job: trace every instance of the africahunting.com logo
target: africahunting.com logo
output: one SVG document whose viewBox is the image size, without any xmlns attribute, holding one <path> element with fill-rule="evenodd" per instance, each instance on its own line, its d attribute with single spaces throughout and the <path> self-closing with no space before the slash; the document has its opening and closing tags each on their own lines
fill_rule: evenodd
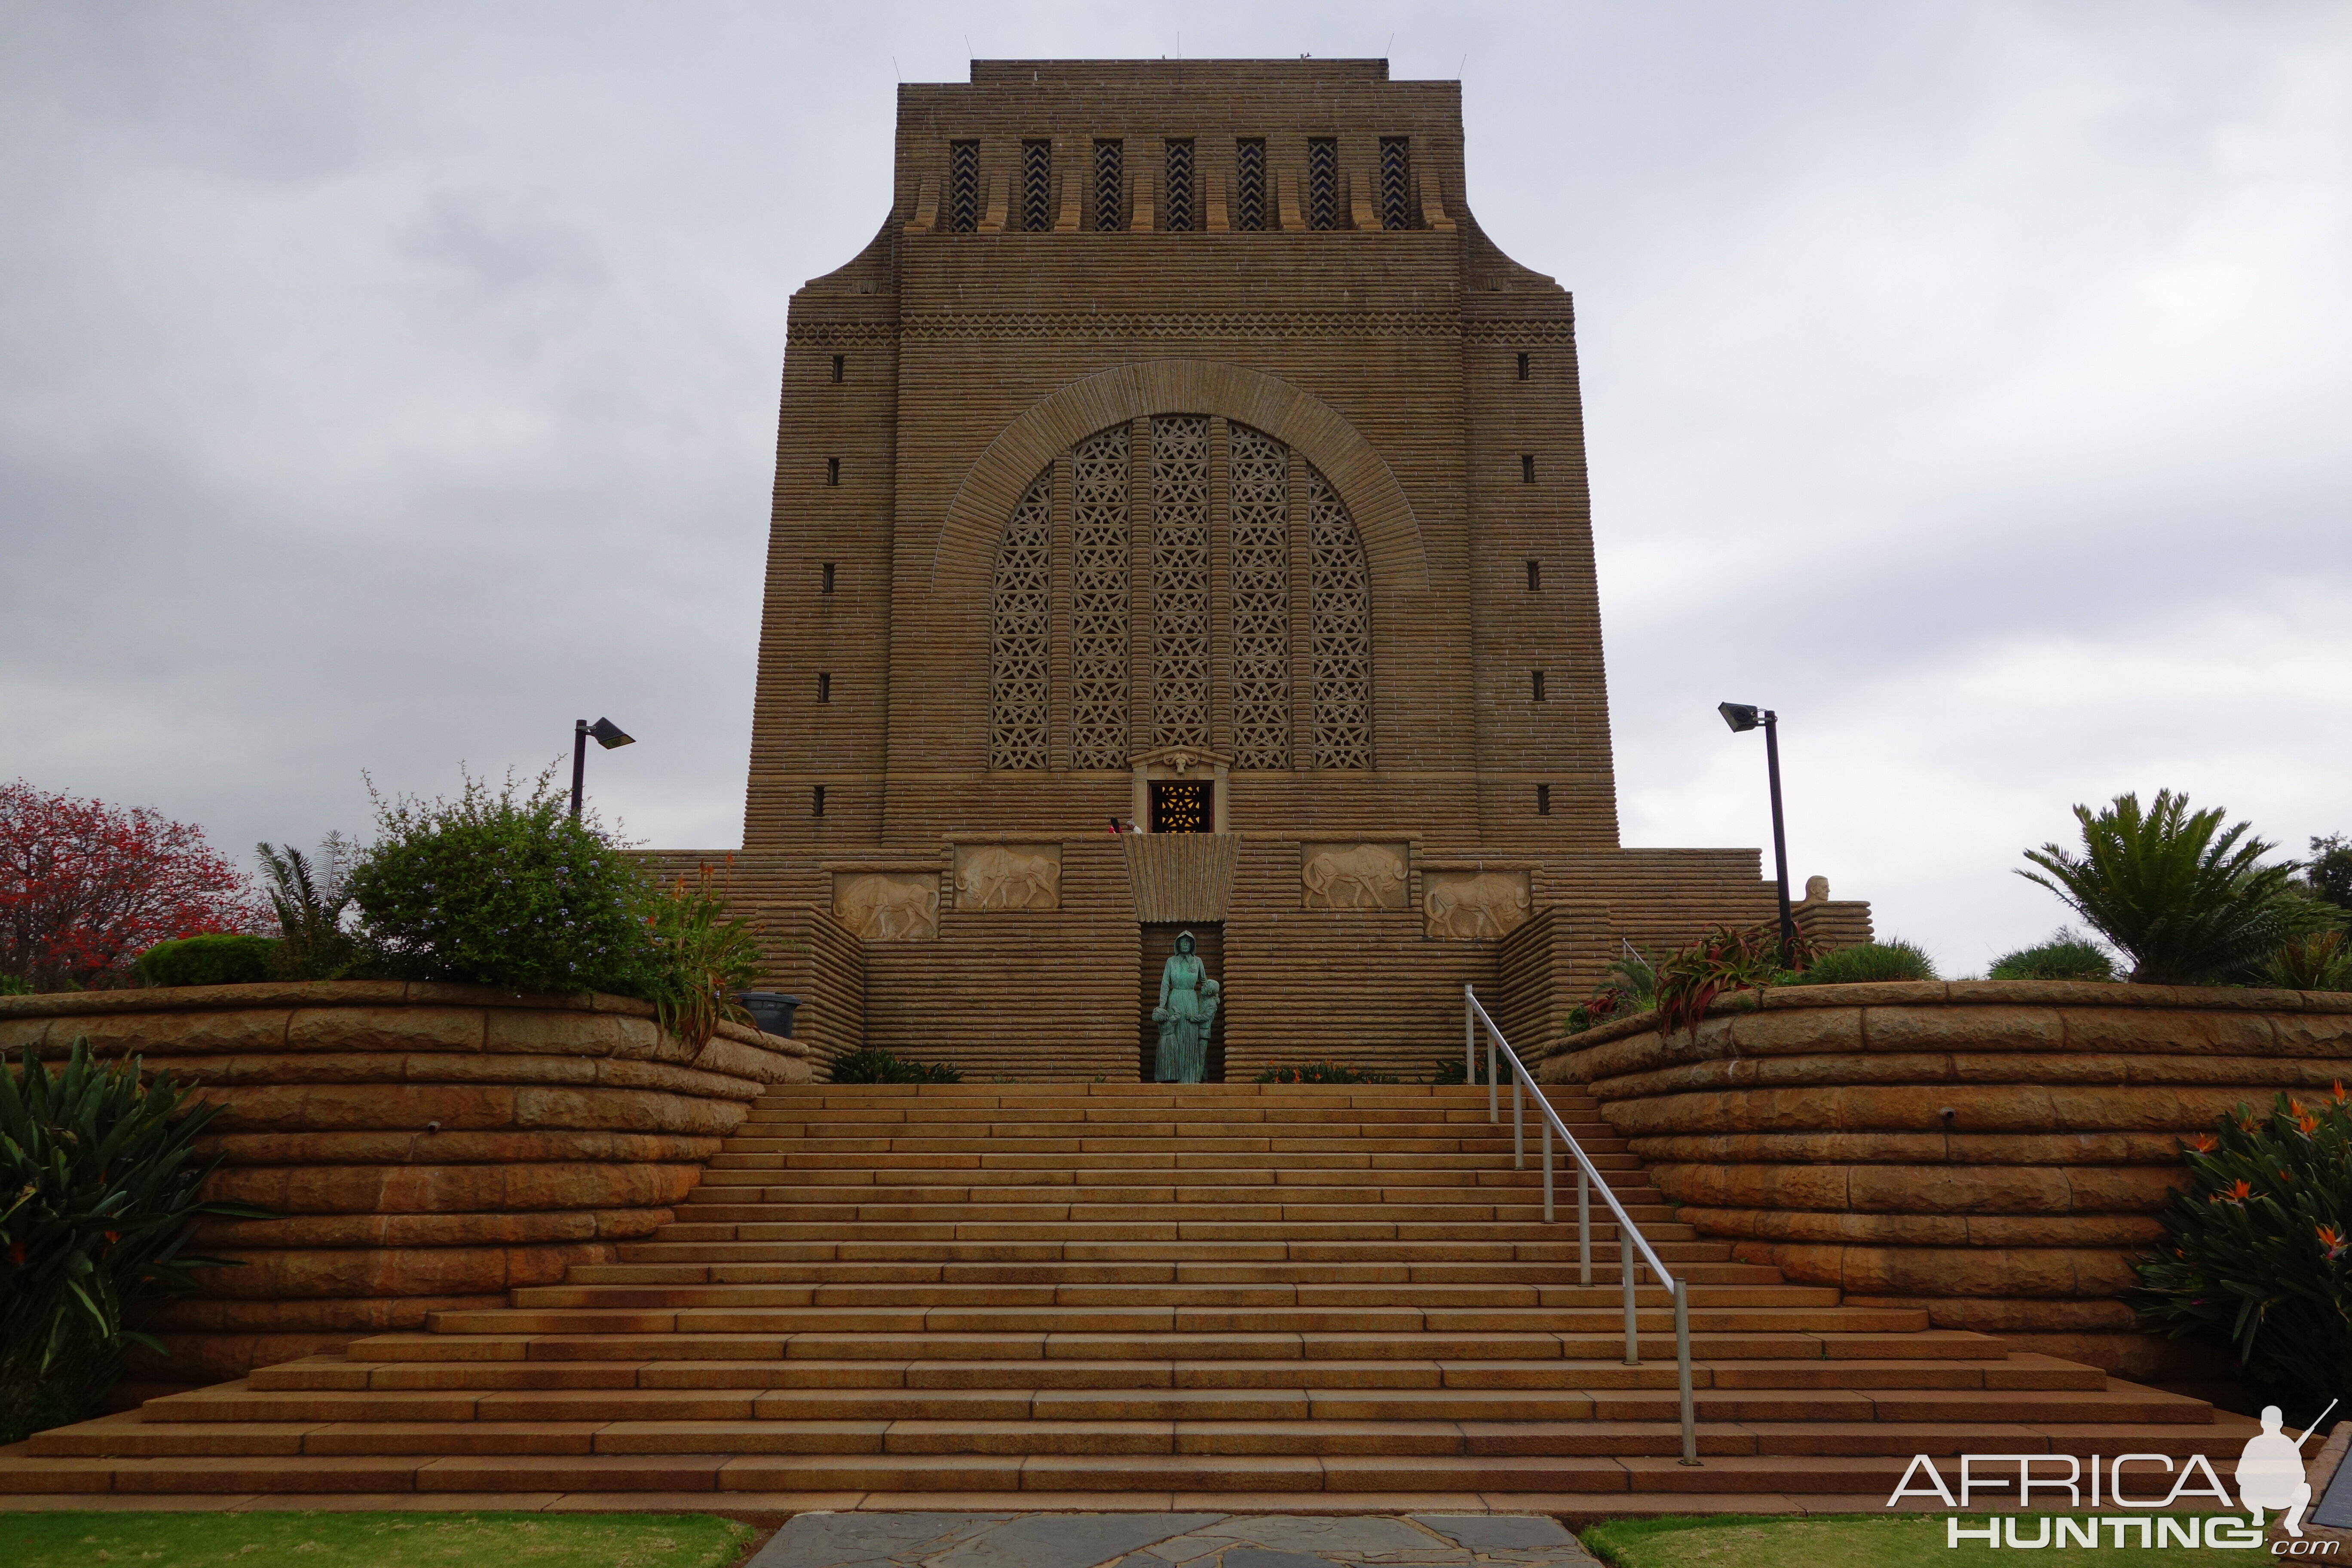
<svg viewBox="0 0 2352 1568">
<path fill-rule="evenodd" d="M 2280 1407 L 2268 1405 L 2262 1413 L 2262 1430 L 2245 1442 L 2234 1470 L 2239 1490 L 2235 1500 L 2202 1454 L 2177 1463 L 2171 1457 L 2146 1452 L 2083 1460 L 2068 1454 L 1968 1454 L 1958 1457 L 1957 1492 L 1928 1455 L 1916 1455 L 1885 1506 L 1895 1508 L 1904 1498 L 1937 1499 L 1948 1509 L 1969 1510 L 1976 1491 L 2011 1493 L 2019 1510 L 2032 1509 L 2037 1493 L 2053 1505 L 2063 1492 L 2068 1509 L 2093 1510 L 2087 1514 L 2044 1512 L 2030 1520 L 1997 1516 L 1976 1527 L 1958 1518 L 1948 1520 L 1948 1547 L 1970 1542 L 1997 1548 L 2100 1547 L 2259 1549 L 2264 1546 L 2263 1510 L 2284 1510 L 2281 1522 L 2290 1537 L 2272 1547 L 2275 1556 L 2332 1557 L 2337 1542 L 2305 1539 L 2301 1521 L 2313 1498 L 2300 1449 L 2320 1425 L 2314 1421 L 2299 1441 L 2284 1435 Z M 2209 1496 L 2224 1510 L 2244 1509 L 2246 1515 L 2168 1516 L 2163 1511 Z M 2100 1513 L 2102 1507 L 2137 1512 Z"/>
</svg>

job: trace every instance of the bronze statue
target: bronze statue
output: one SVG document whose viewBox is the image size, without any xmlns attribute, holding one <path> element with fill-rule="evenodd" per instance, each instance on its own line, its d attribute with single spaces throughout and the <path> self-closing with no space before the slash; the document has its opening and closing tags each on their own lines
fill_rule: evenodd
<svg viewBox="0 0 2352 1568">
<path fill-rule="evenodd" d="M 1218 982 L 1205 976 L 1204 967 L 1195 952 L 1197 944 L 1192 932 L 1179 934 L 1173 952 L 1163 966 L 1159 1002 L 1151 1018 L 1160 1026 L 1154 1074 L 1157 1082 L 1202 1082 L 1206 1062 L 1206 1049 L 1222 992 Z"/>
</svg>

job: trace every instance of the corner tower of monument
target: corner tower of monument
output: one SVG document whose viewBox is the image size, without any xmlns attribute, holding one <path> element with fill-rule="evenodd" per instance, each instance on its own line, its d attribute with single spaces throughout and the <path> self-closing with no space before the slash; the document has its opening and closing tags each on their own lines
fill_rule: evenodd
<svg viewBox="0 0 2352 1568">
<path fill-rule="evenodd" d="M 901 86 L 890 216 L 857 258 L 796 293 L 790 316 L 743 851 L 733 873 L 829 1044 L 869 1043 L 1022 1077 L 1134 1073 L 1152 977 L 1186 927 L 1226 994 L 1212 1071 L 1328 1055 L 1424 1071 L 1467 981 L 1504 991 L 1522 1027 L 1546 1027 L 1615 944 L 1769 912 L 1754 851 L 1623 851 L 1619 847 L 1570 297 L 1489 243 L 1467 208 L 1458 83 L 1389 81 L 1384 61 L 974 62 L 970 83 Z"/>
</svg>

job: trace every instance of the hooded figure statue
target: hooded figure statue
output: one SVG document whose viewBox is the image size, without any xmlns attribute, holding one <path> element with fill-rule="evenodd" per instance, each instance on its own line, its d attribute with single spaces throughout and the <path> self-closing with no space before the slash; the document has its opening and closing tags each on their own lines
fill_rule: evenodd
<svg viewBox="0 0 2352 1568">
<path fill-rule="evenodd" d="M 1218 982 L 1206 976 L 1192 931 L 1179 934 L 1174 951 L 1162 968 L 1159 1003 L 1150 1016 L 1160 1027 L 1155 1069 L 1155 1081 L 1193 1083 L 1203 1081 L 1206 1050 L 1221 994 Z"/>
</svg>

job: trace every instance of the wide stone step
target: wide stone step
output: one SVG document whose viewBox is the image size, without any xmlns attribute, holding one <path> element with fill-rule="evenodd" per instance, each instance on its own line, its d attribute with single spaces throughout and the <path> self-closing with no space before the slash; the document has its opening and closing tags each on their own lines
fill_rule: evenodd
<svg viewBox="0 0 2352 1568">
<path fill-rule="evenodd" d="M 887 1283 L 998 1284 L 1360 1284 L 1376 1283 L 1567 1285 L 1580 1282 L 1580 1269 L 1573 1263 L 1324 1263 L 1302 1261 L 1215 1263 L 1190 1262 L 871 1262 L 812 1260 L 767 1264 L 639 1263 L 573 1266 L 567 1273 L 571 1286 L 639 1286 L 723 1284 L 884 1284 Z M 1778 1285 L 1780 1273 L 1769 1266 L 1727 1263 L 1682 1263 L 1675 1272 L 1694 1286 Z M 1595 1258 L 1594 1282 L 1614 1288 L 1617 1266 Z"/>
<path fill-rule="evenodd" d="M 648 1286 L 572 1285 L 520 1289 L 510 1293 L 517 1309 L 695 1309 L 805 1306 L 1112 1306 L 1607 1307 L 1622 1303 L 1622 1290 L 1595 1286 L 1519 1283 L 1373 1283 L 1223 1282 L 1162 1283 L 924 1283 L 909 1282 Z M 1751 1286 L 1693 1286 L 1688 1299 L 1692 1309 L 1836 1307 L 1840 1295 L 1834 1289 L 1773 1284 Z M 1655 1286 L 1636 1284 L 1635 1301 L 1653 1310 L 1671 1307 L 1672 1294 Z"/>
<path fill-rule="evenodd" d="M 957 1240 L 1002 1242 L 1080 1240 L 1108 1242 L 1242 1241 L 1445 1240 L 1553 1241 L 1561 1238 L 1561 1224 L 1486 1221 L 1456 1224 L 1393 1220 L 1327 1223 L 1183 1221 L 1160 1223 L 1095 1224 L 1074 1221 L 1037 1224 L 982 1222 L 894 1223 L 873 1221 L 858 1224 L 857 1234 L 869 1240 Z M 842 1223 L 743 1223 L 681 1224 L 663 1226 L 656 1234 L 661 1241 L 703 1243 L 834 1240 L 842 1234 Z M 1647 1239 L 1696 1239 L 1693 1228 L 1663 1220 L 1652 1221 L 1629 1205 L 1633 1221 Z M 1575 1238 L 1572 1215 L 1567 1222 L 1570 1242 Z M 729 1256 L 713 1248 L 712 1261 Z"/>
<path fill-rule="evenodd" d="M 926 1238 L 885 1241 L 819 1239 L 792 1242 L 664 1241 L 620 1244 L 617 1252 L 627 1264 L 723 1268 L 833 1259 L 847 1262 L 1124 1262 L 1176 1263 L 1242 1261 L 1367 1262 L 1482 1262 L 1576 1263 L 1580 1252 L 1571 1229 L 1565 1240 L 1546 1242 L 1395 1240 L 1285 1242 L 1098 1241 L 970 1242 Z M 1643 1232 L 1665 1263 L 1725 1263 L 1731 1254 L 1728 1242 L 1696 1239 L 1689 1226 L 1675 1226 L 1680 1237 Z M 1594 1237 L 1595 1278 L 1614 1280 L 1614 1234 Z"/>
</svg>

